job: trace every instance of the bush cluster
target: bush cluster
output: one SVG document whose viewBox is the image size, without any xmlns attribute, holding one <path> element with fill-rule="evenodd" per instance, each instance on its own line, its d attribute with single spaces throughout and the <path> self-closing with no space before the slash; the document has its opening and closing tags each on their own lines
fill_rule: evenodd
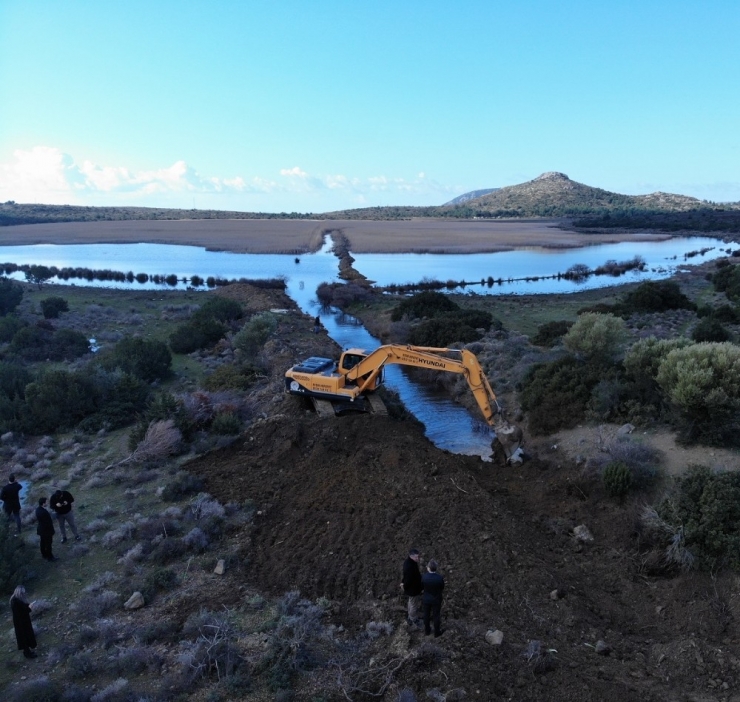
<svg viewBox="0 0 740 702">
<path fill-rule="evenodd" d="M 492 327 L 499 329 L 503 327 L 498 320 L 494 320 L 491 314 L 483 310 L 462 309 L 446 295 L 433 291 L 424 291 L 404 300 L 395 307 L 391 314 L 391 319 L 397 322 L 403 319 L 423 320 L 411 327 L 408 333 L 408 342 L 419 346 L 446 347 L 455 342 L 470 343 L 476 341 L 482 337 L 480 329 L 488 330 Z"/>
<path fill-rule="evenodd" d="M 632 473 L 627 465 L 621 461 L 615 461 L 608 464 L 604 469 L 602 476 L 603 483 L 606 490 L 609 495 L 616 498 L 623 499 L 631 489 L 632 485 Z"/>
<path fill-rule="evenodd" d="M 691 337 L 695 342 L 718 342 L 729 341 L 732 335 L 715 316 L 710 316 L 701 319 L 692 332 Z"/>
<path fill-rule="evenodd" d="M 535 336 L 531 339 L 531 343 L 538 346 L 545 346 L 552 347 L 568 332 L 573 325 L 573 322 L 562 320 L 545 323 L 539 327 Z"/>
<path fill-rule="evenodd" d="M 654 313 L 677 309 L 684 309 L 695 310 L 696 306 L 681 290 L 679 285 L 674 281 L 646 281 L 625 295 L 622 300 L 612 305 L 600 303 L 579 310 L 579 314 L 587 312 L 606 314 L 611 314 L 627 318 L 636 313 Z"/>
<path fill-rule="evenodd" d="M 177 328 L 171 335 L 169 341 L 170 348 L 176 353 L 190 353 L 199 349 L 208 348 L 225 336 L 231 322 L 241 318 L 243 311 L 239 302 L 215 295 L 207 300 L 192 316 L 189 321 Z"/>
<path fill-rule="evenodd" d="M 79 424 L 82 431 L 96 431 L 101 428 L 113 429 L 130 424 L 145 407 L 150 393 L 149 383 L 170 374 L 171 354 L 163 343 L 127 337 L 80 369 L 74 371 L 47 369 L 33 375 L 15 362 L 0 363 L 0 427 L 2 431 L 17 430 L 35 434 L 73 428 Z M 42 346 L 45 340 L 56 339 L 55 353 L 50 358 L 56 358 L 60 350 L 74 348 L 75 343 L 87 350 L 88 343 L 84 335 L 65 329 L 53 332 L 35 327 L 25 327 L 18 332 L 11 343 L 11 349 L 17 344 L 22 348 L 21 358 L 40 355 L 47 359 L 48 347 Z M 30 338 L 40 343 L 35 346 L 22 346 L 26 333 L 30 333 Z M 69 340 L 69 344 L 59 344 L 59 338 Z"/>
<path fill-rule="evenodd" d="M 252 317 L 233 338 L 233 344 L 235 348 L 240 350 L 249 357 L 254 357 L 263 346 L 269 337 L 277 327 L 277 320 L 275 315 L 269 312 L 263 312 Z"/>
<path fill-rule="evenodd" d="M 718 292 L 724 292 L 729 300 L 736 302 L 740 302 L 740 266 L 736 265 L 723 265 L 712 277 L 712 281 L 715 287 Z"/>
<path fill-rule="evenodd" d="M 675 532 L 681 531 L 686 547 L 693 551 L 700 567 L 713 569 L 721 565 L 728 565 L 736 569 L 740 566 L 740 473 L 733 472 L 715 473 L 702 466 L 692 466 L 685 476 L 677 479 L 673 493 L 664 498 L 656 511 Z"/>
<path fill-rule="evenodd" d="M 324 307 L 335 306 L 333 307 L 344 308 L 354 303 L 366 301 L 372 297 L 372 289 L 367 285 L 352 282 L 344 283 L 329 283 L 323 282 L 317 288 L 316 293 L 319 303 Z"/>
<path fill-rule="evenodd" d="M 89 352 L 89 343 L 87 337 L 80 332 L 69 329 L 62 329 L 56 330 L 36 325 L 34 326 L 23 326 L 15 333 L 9 345 L 9 352 L 27 362 L 52 361 L 71 361 Z"/>
<path fill-rule="evenodd" d="M 171 371 L 172 357 L 170 351 L 163 342 L 149 340 L 133 337 L 125 337 L 117 343 L 113 349 L 101 353 L 98 359 L 99 365 L 107 370 L 118 369 L 148 383 L 168 377 Z"/>
<path fill-rule="evenodd" d="M 574 427 L 584 416 L 593 390 L 603 378 L 604 370 L 596 364 L 581 362 L 571 356 L 566 356 L 551 363 L 537 364 L 530 368 L 522 383 L 521 402 L 522 408 L 528 412 L 530 429 L 534 434 L 548 434 L 563 428 Z"/>
<path fill-rule="evenodd" d="M 5 277 L 0 278 L 0 316 L 4 316 L 15 310 L 20 303 L 23 297 L 23 289 L 21 285 Z"/>
<path fill-rule="evenodd" d="M 61 312 L 65 312 L 69 310 L 68 302 L 64 298 L 58 297 L 49 297 L 44 299 L 40 303 L 42 313 L 45 319 L 53 319 L 58 318 Z"/>
<path fill-rule="evenodd" d="M 244 391 L 250 388 L 262 375 L 259 369 L 248 363 L 242 364 L 224 364 L 217 367 L 214 372 L 206 376 L 203 380 L 202 384 L 203 388 L 210 391 L 231 390 Z"/>
</svg>

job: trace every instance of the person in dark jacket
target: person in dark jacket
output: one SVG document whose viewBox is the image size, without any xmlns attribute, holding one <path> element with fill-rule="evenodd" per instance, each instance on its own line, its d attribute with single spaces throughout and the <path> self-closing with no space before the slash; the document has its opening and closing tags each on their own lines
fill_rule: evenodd
<svg viewBox="0 0 740 702">
<path fill-rule="evenodd" d="M 30 615 L 33 604 L 29 604 L 27 598 L 24 586 L 18 586 L 11 597 L 10 602 L 14 627 L 18 649 L 23 651 L 25 658 L 35 658 L 37 654 L 31 649 L 35 649 L 37 645 Z"/>
<path fill-rule="evenodd" d="M 442 595 L 444 588 L 444 578 L 437 572 L 438 566 L 436 561 L 432 559 L 427 566 L 427 572 L 422 577 L 422 585 L 423 589 L 422 600 L 425 634 L 428 635 L 431 633 L 430 622 L 430 618 L 434 620 L 434 634 L 436 638 L 444 632 L 441 628 L 441 617 Z"/>
<path fill-rule="evenodd" d="M 412 625 L 417 620 L 421 601 L 422 587 L 422 578 L 419 566 L 420 553 L 417 549 L 411 548 L 409 553 L 403 564 L 403 573 L 401 585 L 404 592 L 408 597 L 407 612 L 407 624 Z"/>
<path fill-rule="evenodd" d="M 50 508 L 56 515 L 62 536 L 61 543 L 67 542 L 67 538 L 65 522 L 69 524 L 76 540 L 81 540 L 76 528 L 72 505 L 74 498 L 69 491 L 56 489 L 50 500 Z"/>
<path fill-rule="evenodd" d="M 52 554 L 52 542 L 55 532 L 52 517 L 45 507 L 47 500 L 45 497 L 40 497 L 35 513 L 37 521 L 37 533 L 40 537 L 40 548 L 42 557 L 49 561 L 54 561 L 59 560 Z"/>
<path fill-rule="evenodd" d="M 21 533 L 20 503 L 19 494 L 23 487 L 15 481 L 15 476 L 12 472 L 9 476 L 8 483 L 4 486 L 0 492 L 0 498 L 3 502 L 3 509 L 7 516 L 8 522 L 12 519 L 16 522 L 17 533 Z"/>
</svg>

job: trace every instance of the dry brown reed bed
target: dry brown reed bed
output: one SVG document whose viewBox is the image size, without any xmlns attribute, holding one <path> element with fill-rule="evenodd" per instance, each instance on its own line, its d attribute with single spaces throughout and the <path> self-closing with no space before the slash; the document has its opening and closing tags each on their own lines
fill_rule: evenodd
<svg viewBox="0 0 740 702">
<path fill-rule="evenodd" d="M 401 253 L 405 252 L 460 253 L 494 252 L 532 247 L 569 248 L 623 241 L 650 241 L 671 238 L 666 234 L 630 233 L 588 234 L 561 229 L 558 220 L 480 221 L 440 220 L 426 219 L 395 221 L 338 220 L 334 221 L 265 219 L 261 220 L 150 220 L 36 224 L 0 227 L 0 246 L 40 244 L 146 243 L 190 245 L 241 253 L 275 253 L 300 254 L 318 250 L 324 233 L 338 230 L 345 233 L 353 253 Z"/>
</svg>

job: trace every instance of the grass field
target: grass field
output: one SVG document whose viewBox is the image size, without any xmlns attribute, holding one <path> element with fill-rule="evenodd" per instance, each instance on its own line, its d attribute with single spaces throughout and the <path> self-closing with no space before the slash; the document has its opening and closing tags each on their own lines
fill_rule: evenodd
<svg viewBox="0 0 740 702">
<path fill-rule="evenodd" d="M 398 221 L 234 220 L 122 221 L 39 224 L 0 227 L 0 246 L 43 244 L 144 243 L 191 245 L 240 253 L 303 253 L 317 250 L 321 245 L 324 233 L 340 230 L 348 238 L 352 251 L 359 253 L 391 253 L 414 252 L 461 253 L 505 251 L 530 246 L 568 248 L 624 241 L 662 240 L 670 237 L 664 234 L 629 233 L 583 234 L 561 228 L 559 220 L 472 221 L 419 219 Z"/>
</svg>

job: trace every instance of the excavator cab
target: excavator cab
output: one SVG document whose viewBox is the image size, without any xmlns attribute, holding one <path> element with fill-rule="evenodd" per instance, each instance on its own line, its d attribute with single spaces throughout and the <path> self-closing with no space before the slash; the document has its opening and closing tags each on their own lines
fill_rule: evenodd
<svg viewBox="0 0 740 702">
<path fill-rule="evenodd" d="M 337 369 L 340 374 L 345 375 L 366 358 L 368 354 L 364 350 L 358 349 L 350 349 L 343 352 L 337 365 Z M 376 377 L 373 383 L 367 390 L 375 390 L 383 381 L 383 369 L 381 368 Z M 358 377 L 352 381 L 348 381 L 348 385 L 361 385 L 371 373 L 369 372 Z"/>
</svg>

